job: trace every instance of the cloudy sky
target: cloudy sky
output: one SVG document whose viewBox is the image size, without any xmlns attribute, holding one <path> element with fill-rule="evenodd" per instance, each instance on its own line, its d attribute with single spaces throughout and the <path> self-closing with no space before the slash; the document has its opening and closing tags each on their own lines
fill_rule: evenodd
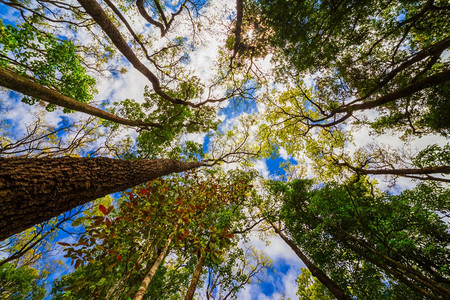
<svg viewBox="0 0 450 300">
<path fill-rule="evenodd" d="M 240 294 L 239 299 L 279 299 L 282 295 L 292 299 L 296 299 L 296 287 L 295 280 L 304 265 L 287 245 L 280 238 L 268 237 L 268 242 L 263 242 L 255 236 L 252 240 L 252 244 L 273 260 L 273 268 L 269 270 L 266 282 L 248 285 Z M 196 46 L 196 51 L 191 54 L 189 62 L 186 66 L 190 73 L 197 76 L 206 82 L 215 76 L 214 63 L 217 59 L 219 48 L 223 45 L 234 9 L 235 3 L 231 1 L 214 1 L 202 12 L 206 15 L 215 15 L 221 22 L 212 22 L 204 33 L 203 40 Z M 72 121 L 81 120 L 87 120 L 87 116 L 81 113 L 65 114 L 59 109 L 53 112 L 46 112 L 40 105 L 30 106 L 21 102 L 17 94 L 3 90 L 0 102 L 0 110 L 2 120 L 6 120 L 2 126 L 11 126 L 9 133 L 13 136 L 20 137 L 27 133 L 27 127 L 39 119 L 54 128 L 62 125 L 65 118 Z M 125 74 L 117 74 L 113 76 L 97 78 L 97 85 L 98 93 L 93 100 L 97 103 L 118 101 L 128 98 L 143 101 L 143 96 L 145 86 L 149 85 L 148 79 L 129 65 L 126 61 L 119 59 L 115 62 L 128 70 Z M 349 151 L 370 143 L 383 143 L 393 148 L 403 148 L 404 143 L 400 138 L 393 135 L 371 136 L 365 128 L 354 133 L 355 144 L 349 145 Z M 281 156 L 276 159 L 259 160 L 255 163 L 255 167 L 264 178 L 275 178 L 282 173 L 278 166 L 280 162 L 287 160 L 297 164 L 296 159 L 288 156 L 284 150 L 280 149 Z M 241 114 L 261 114 L 264 109 L 264 105 L 258 104 L 243 110 L 239 116 L 231 109 L 223 109 L 218 117 L 222 122 L 220 127 L 223 132 L 237 123 Z M 155 39 L 153 47 L 157 48 L 162 44 L 177 36 L 182 36 L 191 29 L 187 24 L 187 15 L 180 15 L 179 22 L 175 23 L 172 31 L 163 39 Z M 444 144 L 446 140 L 435 136 L 428 136 L 421 139 L 417 139 L 410 144 L 411 151 L 416 152 L 428 145 L 434 143 Z M 137 33 L 158 37 L 158 32 L 155 27 L 149 27 L 139 18 L 133 21 L 133 27 Z M 15 22 L 17 16 L 0 4 L 0 14 L 5 21 Z M 193 134 L 181 138 L 183 140 L 192 140 L 203 144 L 207 147 L 206 134 Z M 262 71 L 267 70 L 271 67 L 269 58 L 255 62 Z M 117 138 L 134 137 L 138 134 L 132 129 L 124 129 Z M 409 180 L 401 179 L 397 182 L 401 190 L 414 184 Z M 78 38 L 86 43 L 92 37 L 80 30 Z M 100 138 L 91 146 L 94 148 L 102 145 L 105 141 Z M 305 82 L 312 84 L 312 78 L 306 78 Z"/>
</svg>

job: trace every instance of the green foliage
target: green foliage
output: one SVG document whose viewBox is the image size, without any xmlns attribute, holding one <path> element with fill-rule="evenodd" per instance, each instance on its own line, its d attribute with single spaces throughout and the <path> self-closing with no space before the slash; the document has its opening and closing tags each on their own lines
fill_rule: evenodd
<svg viewBox="0 0 450 300">
<path fill-rule="evenodd" d="M 36 300 L 43 299 L 46 293 L 44 284 L 40 282 L 41 277 L 44 275 L 45 271 L 38 271 L 37 269 L 27 266 L 16 268 L 13 264 L 7 263 L 0 266 L 0 298 L 3 299 L 20 300 L 31 299 Z"/>
<path fill-rule="evenodd" d="M 245 200 L 248 182 L 251 178 L 247 174 L 239 173 L 224 175 L 206 175 L 190 172 L 183 177 L 175 176 L 165 179 L 158 179 L 134 188 L 120 199 L 117 207 L 99 204 L 97 212 L 73 221 L 77 224 L 86 223 L 85 231 L 75 243 L 58 242 L 65 247 L 65 256 L 71 259 L 75 272 L 65 276 L 55 284 L 52 292 L 54 299 L 64 299 L 65 296 L 87 298 L 92 294 L 105 299 L 118 292 L 122 300 L 134 295 L 168 238 L 173 239 L 170 248 L 172 258 L 165 261 L 164 265 L 152 282 L 147 293 L 158 295 L 164 290 L 165 299 L 176 298 L 182 289 L 187 286 L 189 277 L 200 254 L 206 255 L 208 265 L 222 264 L 227 250 L 236 245 L 235 236 L 231 232 L 241 221 L 244 215 L 240 207 Z"/>
<path fill-rule="evenodd" d="M 273 47 L 273 59 L 281 66 L 276 68 L 278 81 L 291 81 L 314 74 L 314 90 L 306 103 L 298 106 L 300 112 L 287 123 L 296 122 L 310 127 L 332 122 L 353 110 L 344 103 L 363 103 L 372 101 L 437 73 L 448 70 L 449 64 L 442 52 L 447 48 L 439 46 L 448 39 L 446 31 L 450 27 L 449 14 L 444 1 L 338 1 L 295 1 L 289 0 L 267 1 L 252 1 L 260 17 L 260 29 L 256 34 L 265 37 Z M 369 124 L 378 134 L 388 130 L 401 130 L 405 137 L 412 134 L 418 135 L 430 132 L 435 132 L 445 135 L 449 135 L 449 124 L 445 117 L 449 114 L 448 83 L 435 83 L 431 87 L 405 96 L 399 100 L 377 105 L 378 115 L 376 119 L 369 121 L 359 119 L 355 122 Z M 344 110 L 339 117 L 331 112 L 340 108 Z M 297 83 L 288 89 L 296 90 Z M 429 54 L 419 58 L 424 51 Z M 290 109 L 282 105 L 280 109 Z"/>
<path fill-rule="evenodd" d="M 2 20 L 0 20 L 0 67 L 12 69 L 20 75 L 28 77 L 30 74 L 32 79 L 38 83 L 58 91 L 63 94 L 80 102 L 87 103 L 93 99 L 93 94 L 96 93 L 95 86 L 95 81 L 91 76 L 87 75 L 85 69 L 82 64 L 83 60 L 77 53 L 77 48 L 71 41 L 65 40 L 60 40 L 56 37 L 47 33 L 43 33 L 34 27 L 27 23 L 22 24 L 15 27 L 11 25 L 4 25 Z M 30 97 L 24 97 L 22 101 L 30 104 L 34 104 L 40 100 Z M 55 105 L 50 104 L 46 107 L 49 112 L 57 108 Z M 69 112 L 68 108 L 63 111 Z"/>
<path fill-rule="evenodd" d="M 420 269 L 430 284 L 421 282 L 413 283 L 430 293 L 440 293 L 433 289 L 435 285 L 441 284 L 445 287 L 443 279 L 449 275 L 448 264 L 449 253 L 447 247 L 450 238 L 447 226 L 441 216 L 448 214 L 449 191 L 435 185 L 421 185 L 412 190 L 407 190 L 398 195 L 385 194 L 375 190 L 367 180 L 362 180 L 342 185 L 330 183 L 323 185 L 319 188 L 313 189 L 311 180 L 298 180 L 288 183 L 274 182 L 269 185 L 270 194 L 281 199 L 283 203 L 280 216 L 284 221 L 289 232 L 300 248 L 306 252 L 316 265 L 323 270 L 342 287 L 347 287 L 350 293 L 360 299 L 394 299 L 405 297 L 417 298 L 415 290 L 411 290 L 409 286 L 404 285 L 403 276 L 413 281 L 414 276 L 407 270 Z M 394 268 L 395 272 L 389 272 Z"/>
<path fill-rule="evenodd" d="M 299 296 L 299 299 L 310 300 L 329 300 L 334 299 L 328 290 L 317 278 L 312 276 L 311 272 L 306 268 L 301 268 L 301 274 L 297 278 L 296 282 L 298 285 L 297 295 Z"/>
<path fill-rule="evenodd" d="M 428 146 L 423 150 L 414 158 L 413 162 L 416 166 L 421 168 L 425 167 L 446 166 L 450 166 L 450 144 L 445 144 L 442 148 L 436 144 Z"/>
<path fill-rule="evenodd" d="M 175 104 L 168 102 L 155 93 L 150 91 L 147 86 L 144 94 L 145 102 L 141 104 L 132 99 L 128 99 L 115 103 L 115 107 L 111 109 L 112 114 L 118 112 L 129 119 L 136 120 L 140 120 L 161 124 L 161 128 L 153 127 L 146 130 L 140 131 L 137 141 L 137 152 L 135 156 L 150 158 L 160 157 L 166 150 L 168 156 L 175 157 L 181 156 L 187 159 L 192 159 L 197 156 L 202 157 L 202 153 L 201 147 L 192 142 L 188 142 L 183 146 L 176 145 L 175 141 L 183 134 L 207 132 L 211 130 L 216 130 L 218 125 L 218 121 L 214 120 L 216 109 L 206 105 L 194 108 L 181 104 Z M 193 82 L 180 84 L 178 91 L 170 95 L 174 97 L 186 97 L 188 101 L 193 97 L 198 97 L 201 91 L 199 86 L 198 79 L 194 77 Z"/>
</svg>

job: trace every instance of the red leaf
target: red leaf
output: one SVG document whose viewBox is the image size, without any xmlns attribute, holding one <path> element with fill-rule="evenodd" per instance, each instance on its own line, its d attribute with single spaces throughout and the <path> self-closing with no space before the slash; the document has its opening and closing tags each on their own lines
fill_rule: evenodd
<svg viewBox="0 0 450 300">
<path fill-rule="evenodd" d="M 63 246 L 70 246 L 70 244 L 69 243 L 61 242 L 56 242 L 59 244 Z"/>
<path fill-rule="evenodd" d="M 107 214 L 107 209 L 104 205 L 100 204 L 99 206 L 99 210 L 105 215 Z"/>
<path fill-rule="evenodd" d="M 103 218 L 99 219 L 97 219 L 93 224 L 94 227 L 96 227 L 102 223 L 103 222 Z"/>
<path fill-rule="evenodd" d="M 109 206 L 106 214 L 109 214 L 114 208 L 114 206 L 112 205 L 110 206 Z"/>
<path fill-rule="evenodd" d="M 119 262 L 123 261 L 122 260 L 122 258 L 120 254 L 118 255 L 116 256 L 118 257 L 116 257 Z"/>
<path fill-rule="evenodd" d="M 74 267 L 76 269 L 80 266 L 81 262 L 81 260 L 77 260 Z"/>
<path fill-rule="evenodd" d="M 105 221 L 107 228 L 110 228 L 111 224 L 111 222 L 109 218 L 105 218 Z"/>
<path fill-rule="evenodd" d="M 229 233 L 222 235 L 227 238 L 231 239 L 234 235 L 233 233 Z"/>
<path fill-rule="evenodd" d="M 120 216 L 115 218 L 115 222 L 119 221 L 124 218 L 121 216 Z"/>
<path fill-rule="evenodd" d="M 111 237 L 114 238 L 115 236 L 115 232 L 111 232 Z"/>
</svg>

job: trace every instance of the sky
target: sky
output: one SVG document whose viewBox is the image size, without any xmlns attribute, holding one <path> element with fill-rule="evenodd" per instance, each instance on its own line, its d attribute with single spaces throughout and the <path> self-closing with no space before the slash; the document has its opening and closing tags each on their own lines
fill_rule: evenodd
<svg viewBox="0 0 450 300">
<path fill-rule="evenodd" d="M 273 236 L 268 238 L 268 242 L 262 241 L 255 235 L 251 240 L 255 248 L 260 250 L 273 260 L 273 267 L 268 271 L 265 282 L 246 286 L 239 294 L 239 300 L 250 300 L 278 299 L 283 295 L 287 298 L 296 299 L 296 285 L 295 280 L 300 273 L 300 268 L 305 266 L 291 249 L 279 238 Z M 22 103 L 16 93 L 7 91 L 1 91 L 4 100 L 0 100 L 0 109 L 1 119 L 6 121 L 2 126 L 9 125 L 12 129 L 11 133 L 15 136 L 23 136 L 27 131 L 27 127 L 39 118 L 50 127 L 57 127 L 62 125 L 64 121 L 87 120 L 87 116 L 80 113 L 65 115 L 59 109 L 53 112 L 47 112 L 39 105 L 32 106 Z M 95 103 L 119 101 L 126 98 L 134 99 L 141 102 L 145 86 L 149 84 L 148 80 L 140 73 L 123 60 L 117 60 L 117 64 L 124 67 L 128 70 L 125 74 L 115 73 L 111 78 L 99 78 L 97 85 L 98 92 L 93 99 Z M 190 70 L 191 74 L 207 80 L 215 75 L 215 70 L 211 67 L 217 57 L 219 48 L 223 44 L 226 31 L 223 24 L 215 23 L 209 29 L 211 33 L 189 58 L 186 69 Z M 261 103 L 249 103 L 234 106 L 231 100 L 228 105 L 220 110 L 218 117 L 221 121 L 220 130 L 224 132 L 238 123 L 239 118 L 243 115 L 259 114 L 265 109 Z M 285 174 L 283 170 L 279 168 L 280 163 L 288 161 L 294 165 L 303 163 L 300 159 L 289 156 L 284 149 L 279 149 L 280 155 L 272 159 L 265 159 L 255 162 L 255 168 L 265 179 L 275 179 Z M 390 134 L 378 136 L 371 136 L 365 128 L 354 133 L 356 144 L 349 144 L 347 150 L 352 151 L 361 146 L 371 143 L 384 143 L 394 148 L 401 147 L 404 143 L 400 138 Z M 231 1 L 216 1 L 203 12 L 207 14 L 213 13 L 223 19 L 223 23 L 229 22 L 235 3 Z M 432 143 L 444 144 L 446 140 L 435 136 L 429 136 L 411 142 L 411 151 L 417 151 Z M 138 18 L 133 25 L 136 31 L 143 34 L 158 36 L 154 27 L 149 27 Z M 180 141 L 191 140 L 203 144 L 205 149 L 209 148 L 210 139 L 206 139 L 206 134 L 192 134 L 182 137 Z M 15 16 L 0 3 L 0 15 L 6 22 L 15 20 Z M 133 138 L 137 136 L 135 129 L 124 129 L 116 139 L 129 136 Z M 399 190 L 411 187 L 414 183 L 405 179 L 399 179 L 397 183 Z M 255 63 L 263 70 L 270 68 L 270 56 Z M 99 147 L 106 141 L 102 138 L 92 141 L 92 148 Z M 81 30 L 78 38 L 84 41 L 89 41 L 90 36 Z M 190 29 L 181 23 L 176 29 L 182 35 L 184 30 Z M 165 38 L 154 41 L 154 46 L 167 41 Z M 388 187 L 388 183 L 380 179 L 381 187 Z M 305 82 L 312 84 L 312 78 L 306 78 Z M 236 165 L 227 165 L 228 170 Z M 72 136 L 65 136 L 69 141 Z"/>
<path fill-rule="evenodd" d="M 272 259 L 273 264 L 265 276 L 266 282 L 248 285 L 239 293 L 239 299 L 246 300 L 279 299 L 281 294 L 295 300 L 296 287 L 295 280 L 300 273 L 300 268 L 304 266 L 292 250 L 280 239 L 273 236 L 267 238 L 267 242 L 263 242 L 256 235 L 251 239 L 254 246 Z M 23 136 L 27 133 L 27 127 L 33 124 L 38 119 L 48 125 L 48 128 L 57 128 L 67 121 L 87 120 L 87 116 L 80 113 L 63 114 L 60 109 L 53 112 L 48 112 L 38 105 L 31 106 L 21 102 L 19 94 L 5 90 L 0 90 L 0 116 L 2 129 L 9 127 L 8 132 L 12 139 Z M 145 87 L 149 82 L 144 76 L 133 68 L 126 61 L 116 61 L 128 70 L 125 74 L 116 73 L 110 78 L 97 78 L 97 86 L 98 92 L 95 96 L 94 103 L 110 102 L 130 98 L 140 101 Z M 196 52 L 189 57 L 189 63 L 188 67 L 192 73 L 202 78 L 212 78 L 215 74 L 214 69 L 210 67 L 217 57 L 219 47 L 223 44 L 224 34 L 223 24 L 216 28 L 210 28 L 211 32 L 219 32 L 223 34 L 208 39 L 206 43 L 199 45 Z M 242 113 L 258 113 L 258 108 L 255 103 L 250 103 L 237 107 L 231 104 L 219 112 L 219 117 L 223 122 L 220 127 L 225 130 L 234 123 Z M 282 172 L 277 166 L 283 159 L 277 158 L 256 162 L 256 169 L 266 178 L 277 176 Z M 0 14 L 5 24 L 14 24 L 17 15 L 0 3 Z M 180 139 L 183 140 L 192 140 L 204 144 L 205 150 L 208 146 L 209 140 L 205 140 L 206 134 L 191 134 Z M 207 9 L 217 11 L 225 9 L 229 12 L 234 9 L 234 3 L 230 1 L 224 5 L 217 3 Z M 134 25 L 138 32 L 154 34 L 154 28 L 149 28 L 137 19 Z M 118 139 L 125 136 L 136 137 L 138 133 L 133 129 L 124 129 Z M 88 42 L 91 37 L 81 31 L 78 38 L 84 41 Z M 100 147 L 105 140 L 100 139 L 93 141 L 92 148 Z M 61 251 L 56 250 L 53 259 L 63 259 Z M 61 241 L 71 241 L 64 234 L 60 234 Z M 69 141 L 72 136 L 66 135 L 61 138 Z M 69 267 L 65 270 L 60 270 L 65 274 L 73 268 Z M 59 273 L 55 273 L 52 277 L 57 277 Z"/>
</svg>

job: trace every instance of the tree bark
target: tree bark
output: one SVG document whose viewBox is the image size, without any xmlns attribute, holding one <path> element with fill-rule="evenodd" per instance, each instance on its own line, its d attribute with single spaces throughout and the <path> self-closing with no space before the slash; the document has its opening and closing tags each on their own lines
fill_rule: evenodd
<svg viewBox="0 0 450 300">
<path fill-rule="evenodd" d="M 177 172 L 181 172 L 202 166 L 203 162 L 182 162 L 170 159 L 140 160 L 134 160 L 128 161 L 101 157 L 93 158 L 76 158 L 72 157 L 50 158 L 0 158 L 0 241 L 14 234 L 22 231 L 34 225 L 48 220 L 80 205 L 112 193 L 119 192 L 162 176 Z"/>
<path fill-rule="evenodd" d="M 134 298 L 134 300 L 141 300 L 143 297 L 151 281 L 159 267 L 162 261 L 163 261 L 167 254 L 172 239 L 171 235 L 167 240 L 165 245 L 163 249 L 159 255 L 158 256 L 156 260 L 142 282 Z"/>
<path fill-rule="evenodd" d="M 198 283 L 205 260 L 206 257 L 204 253 L 202 253 L 195 269 L 187 292 L 185 296 L 184 300 L 192 300 Z"/>
<path fill-rule="evenodd" d="M 150 122 L 146 122 L 138 120 L 131 120 L 120 117 L 97 108 L 68 97 L 54 90 L 50 89 L 27 78 L 19 75 L 12 71 L 4 68 L 0 68 L 0 85 L 12 90 L 19 92 L 25 95 L 34 97 L 55 105 L 81 112 L 107 120 L 120 124 L 130 126 L 144 128 L 154 127 L 161 128 L 161 124 Z"/>
<path fill-rule="evenodd" d="M 320 269 L 316 267 L 312 261 L 310 261 L 306 255 L 302 253 L 298 246 L 283 233 L 278 227 L 271 223 L 271 224 L 275 231 L 290 247 L 305 264 L 310 271 L 312 275 L 318 279 L 321 283 L 325 285 L 334 296 L 339 300 L 350 300 L 351 298 L 345 294 L 345 292 L 330 278 Z"/>
<path fill-rule="evenodd" d="M 367 254 L 366 252 L 352 244 L 345 241 L 345 245 L 359 255 L 379 268 L 385 272 L 392 275 L 394 277 L 400 282 L 401 282 L 419 294 L 423 295 L 427 299 L 437 300 L 440 299 L 436 297 L 416 284 L 416 282 L 412 282 L 401 270 L 392 267 L 382 263 L 373 257 Z"/>
<path fill-rule="evenodd" d="M 352 235 L 344 230 L 336 228 L 336 232 L 338 232 L 353 241 L 366 250 L 366 253 L 363 257 L 369 258 L 371 256 L 366 254 L 370 252 L 383 261 L 382 267 L 386 272 L 390 272 L 389 269 L 403 271 L 406 276 L 412 280 L 420 283 L 436 293 L 441 295 L 445 297 L 450 295 L 450 290 L 445 287 L 440 285 L 433 279 L 426 276 L 419 271 L 401 262 L 399 262 L 386 255 L 370 245 L 365 241 L 357 238 Z M 386 268 L 385 266 L 390 266 L 390 269 Z M 346 242 L 346 244 L 350 246 L 350 243 Z M 347 240 L 343 239 L 344 243 Z"/>
<path fill-rule="evenodd" d="M 84 9 L 103 30 L 117 48 L 133 66 L 137 70 L 142 74 L 150 81 L 155 92 L 164 99 L 176 104 L 186 104 L 186 102 L 180 99 L 173 98 L 162 90 L 159 80 L 154 73 L 149 70 L 139 59 L 130 47 L 120 32 L 109 18 L 100 5 L 94 0 L 77 0 Z"/>
<path fill-rule="evenodd" d="M 364 103 L 348 105 L 344 105 L 332 111 L 328 118 L 338 113 L 351 113 L 355 111 L 368 110 L 385 104 L 396 100 L 413 94 L 421 90 L 443 83 L 450 81 L 450 69 L 442 72 L 431 75 L 428 77 L 410 84 L 398 90 L 384 95 L 375 100 L 369 101 Z"/>
</svg>

